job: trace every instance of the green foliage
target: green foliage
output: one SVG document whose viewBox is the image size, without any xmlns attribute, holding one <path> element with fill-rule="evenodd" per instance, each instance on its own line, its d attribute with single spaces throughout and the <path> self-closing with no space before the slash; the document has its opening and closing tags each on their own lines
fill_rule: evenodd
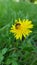
<svg viewBox="0 0 37 65">
<path fill-rule="evenodd" d="M 31 4 L 32 3 L 21 2 L 17 3 L 12 1 L 13 0 L 0 0 L 0 65 L 37 65 L 37 5 Z M 20 19 L 18 18 L 23 19 L 25 19 L 23 18 L 31 20 L 33 22 L 34 28 L 32 29 L 33 31 L 33 33 L 29 35 L 31 36 L 29 36 L 25 39 L 21 41 L 19 40 L 15 40 L 15 39 L 12 33 L 10 33 L 10 29 L 12 25 L 13 23 L 14 25 L 15 19 Z"/>
</svg>

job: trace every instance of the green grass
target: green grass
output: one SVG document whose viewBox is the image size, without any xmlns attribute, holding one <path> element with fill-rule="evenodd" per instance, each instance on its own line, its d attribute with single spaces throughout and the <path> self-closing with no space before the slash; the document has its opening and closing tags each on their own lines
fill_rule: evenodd
<svg viewBox="0 0 37 65">
<path fill-rule="evenodd" d="M 33 3 L 22 2 L 18 3 L 14 2 L 11 0 L 0 0 L 0 65 L 11 65 L 9 64 L 14 65 L 37 65 L 37 5 L 31 4 Z M 29 35 L 31 36 L 28 36 L 25 40 L 19 41 L 21 40 L 15 40 L 14 36 L 11 32 L 10 34 L 10 29 L 12 25 L 15 21 L 15 19 L 20 19 L 18 18 L 23 19 L 28 19 L 32 21 L 34 26 L 33 30 L 32 28 L 33 32 L 33 33 Z"/>
</svg>

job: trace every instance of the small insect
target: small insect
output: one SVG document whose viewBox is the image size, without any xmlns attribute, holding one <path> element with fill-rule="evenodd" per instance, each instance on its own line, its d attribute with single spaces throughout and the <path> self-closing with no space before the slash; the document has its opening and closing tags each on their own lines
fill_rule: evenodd
<svg viewBox="0 0 37 65">
<path fill-rule="evenodd" d="M 16 25 L 15 26 L 17 30 L 19 28 L 21 24 L 20 23 L 16 23 Z"/>
</svg>

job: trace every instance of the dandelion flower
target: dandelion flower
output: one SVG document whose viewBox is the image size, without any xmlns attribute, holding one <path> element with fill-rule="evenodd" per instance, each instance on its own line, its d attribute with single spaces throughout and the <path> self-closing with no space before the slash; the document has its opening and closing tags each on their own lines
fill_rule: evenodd
<svg viewBox="0 0 37 65">
<path fill-rule="evenodd" d="M 17 39 L 23 40 L 22 39 L 22 37 L 26 37 L 25 38 L 32 32 L 31 30 L 33 27 L 32 21 L 27 20 L 29 19 L 25 20 L 26 19 L 22 20 L 18 19 L 20 20 L 15 20 L 15 24 L 13 26 L 13 23 L 10 31 L 10 32 L 14 33 L 14 37 Z"/>
</svg>

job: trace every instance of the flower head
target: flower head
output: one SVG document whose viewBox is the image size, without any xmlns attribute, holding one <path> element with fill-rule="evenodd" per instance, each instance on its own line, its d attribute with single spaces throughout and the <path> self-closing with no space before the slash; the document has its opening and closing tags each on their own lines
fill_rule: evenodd
<svg viewBox="0 0 37 65">
<path fill-rule="evenodd" d="M 10 32 L 14 33 L 14 35 L 16 39 L 22 39 L 22 37 L 26 37 L 25 38 L 32 32 L 31 30 L 33 27 L 32 21 L 27 20 L 29 19 L 25 20 L 26 19 L 22 20 L 19 19 L 19 21 L 17 20 L 15 20 L 15 24 L 13 25 L 12 26 Z"/>
</svg>

